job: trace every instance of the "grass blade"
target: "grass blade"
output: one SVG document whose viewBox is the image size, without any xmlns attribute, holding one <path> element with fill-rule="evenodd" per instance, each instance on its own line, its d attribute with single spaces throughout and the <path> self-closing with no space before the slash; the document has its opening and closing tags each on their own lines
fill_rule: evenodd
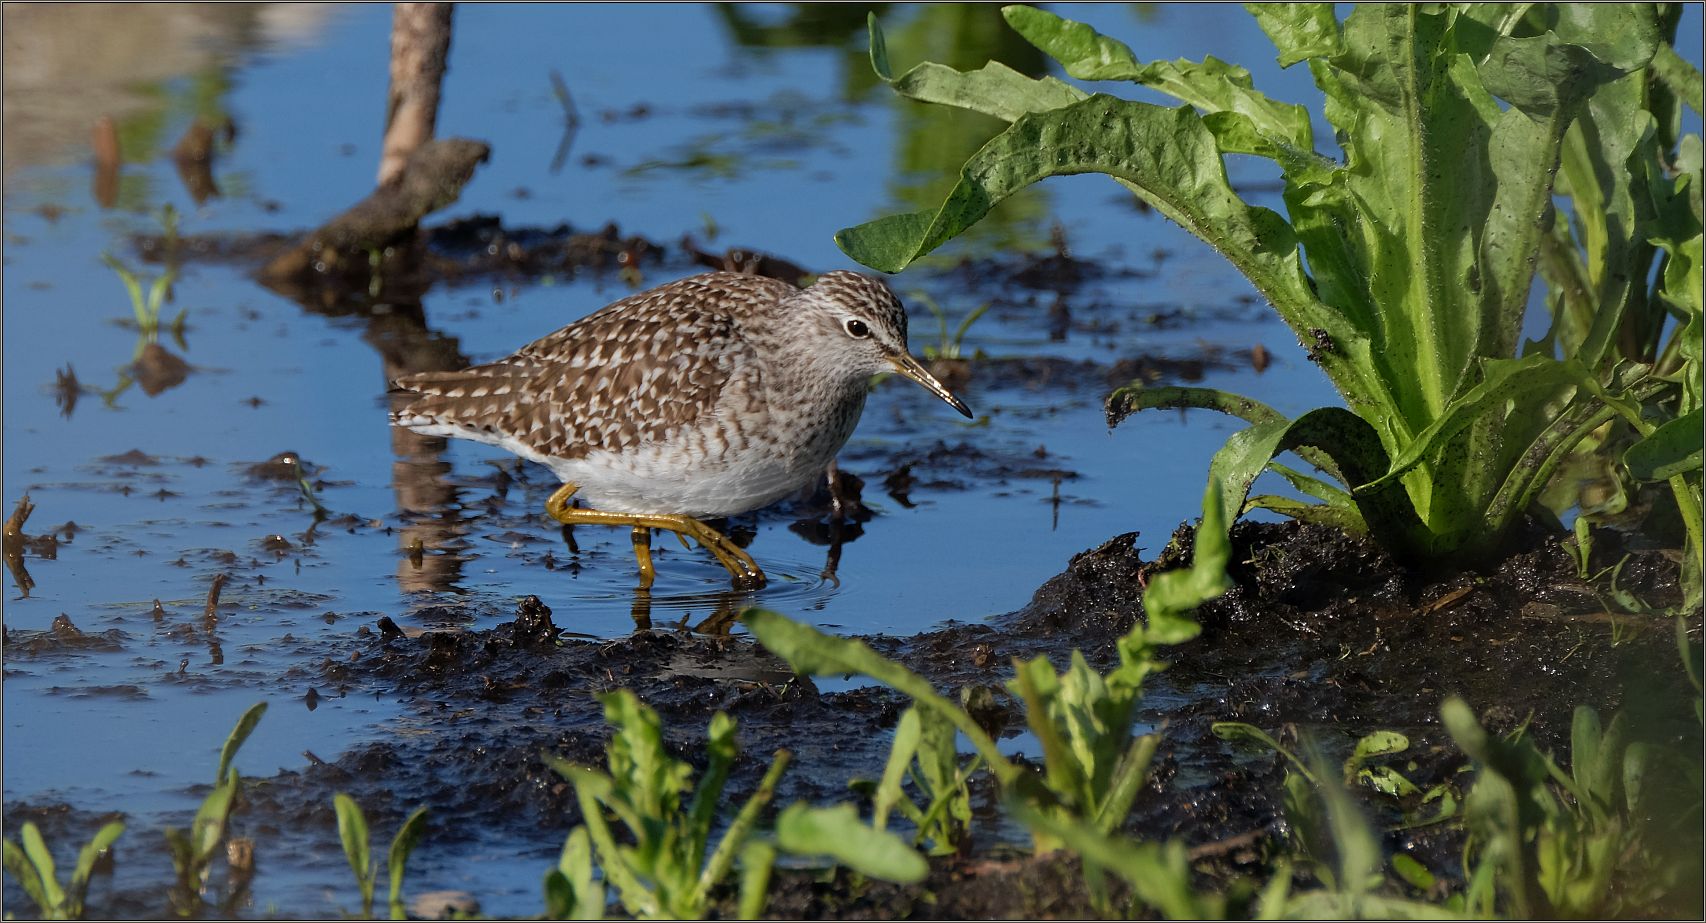
<svg viewBox="0 0 1706 923">
<path fill-rule="evenodd" d="M 428 808 L 422 807 L 412 812 L 399 829 L 392 842 L 388 853 L 389 889 L 389 907 L 392 919 L 403 919 L 407 917 L 402 898 L 402 888 L 407 860 L 424 833 Z"/>
<path fill-rule="evenodd" d="M 374 871 L 371 858 L 369 830 L 361 808 L 351 797 L 343 793 L 333 795 L 339 835 L 346 857 L 357 881 L 362 900 L 362 917 L 371 917 Z"/>
<path fill-rule="evenodd" d="M 757 821 L 759 813 L 772 799 L 777 783 L 791 760 L 789 751 L 777 750 L 771 765 L 756 790 L 730 824 L 701 874 L 693 899 L 694 906 L 702 906 L 707 899 L 711 888 L 726 875 L 735 858 Z"/>
<path fill-rule="evenodd" d="M 268 708 L 267 702 L 260 702 L 245 711 L 222 746 L 216 776 L 216 784 L 224 782 L 227 776 L 230 765 L 237 752 L 252 732 Z"/>
</svg>

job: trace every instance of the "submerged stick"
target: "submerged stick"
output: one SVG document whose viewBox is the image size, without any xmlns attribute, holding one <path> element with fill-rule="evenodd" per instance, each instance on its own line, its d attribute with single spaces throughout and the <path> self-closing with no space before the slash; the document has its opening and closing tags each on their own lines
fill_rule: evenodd
<svg viewBox="0 0 1706 923">
<path fill-rule="evenodd" d="M 204 615 L 204 628 L 210 632 L 217 624 L 219 600 L 222 589 L 228 578 L 228 574 L 220 573 L 213 578 L 208 595 Z"/>
</svg>

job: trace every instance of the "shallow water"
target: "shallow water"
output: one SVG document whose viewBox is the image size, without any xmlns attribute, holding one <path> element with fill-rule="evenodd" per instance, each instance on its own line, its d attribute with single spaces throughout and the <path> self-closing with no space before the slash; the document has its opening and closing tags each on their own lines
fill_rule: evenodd
<svg viewBox="0 0 1706 923">
<path fill-rule="evenodd" d="M 7 582 L 4 726 L 5 801 L 127 812 L 134 838 L 195 803 L 185 787 L 207 780 L 228 727 L 255 700 L 272 706 L 238 763 L 252 777 L 332 759 L 357 742 L 431 727 L 375 695 L 310 688 L 341 640 L 389 615 L 407 630 L 505 620 L 518 596 L 538 594 L 567 631 L 604 638 L 634 630 L 633 565 L 626 532 L 577 529 L 575 555 L 540 511 L 551 477 L 487 447 L 399 437 L 388 428 L 383 322 L 311 312 L 249 280 L 246 266 L 189 261 L 176 279 L 163 317 L 185 316 L 182 343 L 163 333 L 160 344 L 190 365 L 184 381 L 150 397 L 140 387 L 56 403 L 55 374 L 69 366 L 88 388 L 115 389 L 139 342 L 122 280 L 100 260 L 108 252 L 146 277 L 162 271 L 139 258 L 132 237 L 160 233 L 159 208 L 175 206 L 182 234 L 303 230 L 357 200 L 372 187 L 383 103 L 388 7 L 193 13 L 207 34 L 140 87 L 97 74 L 60 106 L 79 115 L 8 155 L 4 178 L 4 505 L 31 497 L 30 535 L 75 522 L 53 560 L 26 557 L 33 589 Z M 860 15 L 832 27 L 786 32 L 786 8 L 498 6 L 460 7 L 439 133 L 485 139 L 495 152 L 456 204 L 430 221 L 499 214 L 507 227 L 607 224 L 669 244 L 691 233 L 706 250 L 749 246 L 819 271 L 848 265 L 830 239 L 837 228 L 925 203 L 991 129 L 944 118 L 871 85 Z M 822 578 L 831 551 L 791 529 L 791 507 L 736 521 L 757 531 L 750 549 L 773 579 L 763 592 L 731 598 L 715 561 L 660 538 L 651 619 L 660 624 L 756 603 L 845 632 L 904 633 L 1016 609 L 1075 553 L 1128 530 L 1155 553 L 1178 522 L 1196 516 L 1206 463 L 1234 425 L 1210 414 L 1139 414 L 1110 434 L 1101 417 L 1107 382 L 1084 375 L 1048 379 L 1032 372 L 977 372 L 962 396 L 985 421 L 973 427 L 917 387 L 883 381 L 841 459 L 878 515 L 840 549 L 834 581 Z M 936 336 L 923 291 L 954 319 L 993 300 L 963 346 L 999 359 L 1207 359 L 1200 383 L 1256 395 L 1286 413 L 1336 401 L 1330 388 L 1240 278 L 1208 249 L 1156 216 L 1138 214 L 1104 177 L 1055 180 L 1005 206 L 976 236 L 893 283 L 911 305 L 915 351 Z M 538 280 L 490 279 L 430 291 L 410 339 L 488 361 L 630 291 L 615 273 Z M 1141 58 L 1216 56 L 1245 63 L 1278 95 L 1314 100 L 1306 73 L 1278 70 L 1265 39 L 1240 9 L 1067 5 L 1059 11 L 1129 40 Z M 883 14 L 895 62 L 1025 53 L 986 9 L 893 9 Z M 238 130 L 212 171 L 223 196 L 195 203 L 168 154 L 196 112 L 229 114 Z M 1049 337 L 1056 291 L 1013 284 L 1014 250 L 1046 256 L 1057 224 L 1074 256 L 1111 270 L 1058 296 L 1073 321 L 1061 339 Z M 127 159 L 113 209 L 92 198 L 86 125 L 113 111 Z M 318 524 L 295 483 L 256 479 L 249 467 L 287 450 L 301 453 L 331 518 Z M 17 644 L 64 614 L 86 635 L 117 631 L 110 644 L 21 653 Z M 338 906 L 262 869 L 257 904 Z M 558 169 L 565 120 L 548 75 L 563 75 L 581 122 Z M 883 489 L 897 462 L 917 457 L 908 508 Z M 216 629 L 201 627 L 208 585 L 228 573 Z M 486 895 L 492 881 L 474 854 L 463 885 Z M 1259 342 L 1274 356 L 1265 373 L 1251 369 L 1246 351 Z M 647 287 L 694 270 L 648 266 Z M 76 58 L 42 52 L 31 64 L 72 69 Z M 954 268 L 960 257 L 1003 256 L 984 270 Z M 520 892 L 487 912 L 536 910 Z M 1235 180 L 1261 183 L 1250 164 L 1232 164 Z"/>
</svg>

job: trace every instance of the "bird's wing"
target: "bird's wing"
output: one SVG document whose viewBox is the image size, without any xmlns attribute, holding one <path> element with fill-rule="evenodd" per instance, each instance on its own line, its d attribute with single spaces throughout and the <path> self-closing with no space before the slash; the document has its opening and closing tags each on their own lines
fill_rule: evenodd
<svg viewBox="0 0 1706 923">
<path fill-rule="evenodd" d="M 735 376 L 753 373 L 752 352 L 731 310 L 741 300 L 786 298 L 798 290 L 777 280 L 713 272 L 685 279 L 624 299 L 519 349 L 513 356 L 457 372 L 424 373 L 399 379 L 397 385 L 421 395 L 394 416 L 398 424 L 490 442 L 512 441 L 547 458 L 577 458 L 599 449 L 619 452 L 661 440 L 714 411 L 720 394 Z"/>
</svg>

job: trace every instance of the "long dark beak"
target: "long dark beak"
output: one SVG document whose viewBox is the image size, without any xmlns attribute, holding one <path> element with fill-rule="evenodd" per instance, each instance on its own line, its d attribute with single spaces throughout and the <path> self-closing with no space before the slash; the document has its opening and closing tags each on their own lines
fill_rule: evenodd
<svg viewBox="0 0 1706 923">
<path fill-rule="evenodd" d="M 968 418 L 972 418 L 973 414 L 967 406 L 936 379 L 915 359 L 910 354 L 900 353 L 889 357 L 898 373 L 924 387 Z"/>
</svg>

